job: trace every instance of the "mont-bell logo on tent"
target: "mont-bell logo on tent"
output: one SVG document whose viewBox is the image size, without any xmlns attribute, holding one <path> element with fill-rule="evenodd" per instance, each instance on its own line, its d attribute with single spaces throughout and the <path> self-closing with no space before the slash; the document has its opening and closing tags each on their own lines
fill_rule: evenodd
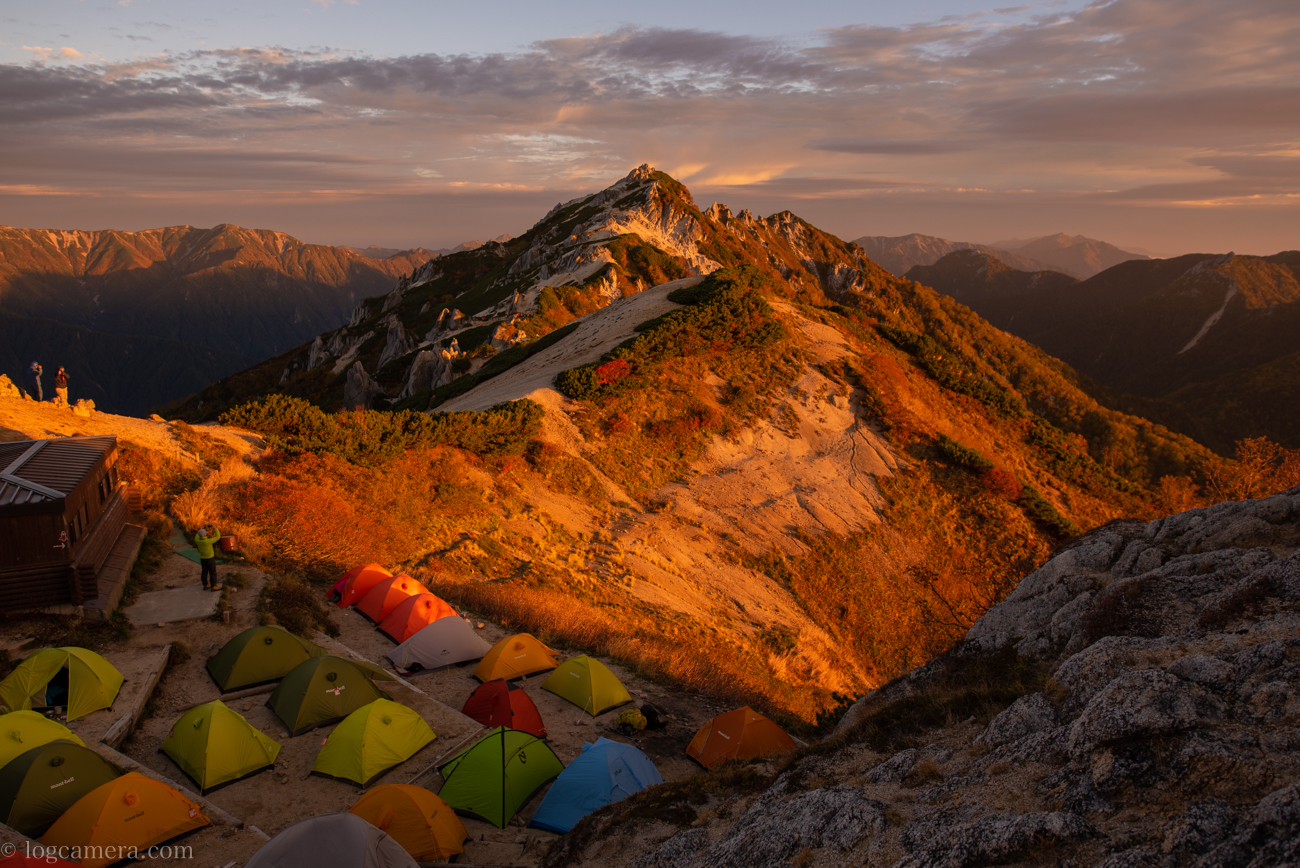
<svg viewBox="0 0 1300 868">
<path fill-rule="evenodd" d="M 344 689 L 345 689 L 346 685 L 342 685 L 332 688 L 327 688 L 326 691 L 328 693 L 332 693 L 335 697 L 339 696 Z"/>
</svg>

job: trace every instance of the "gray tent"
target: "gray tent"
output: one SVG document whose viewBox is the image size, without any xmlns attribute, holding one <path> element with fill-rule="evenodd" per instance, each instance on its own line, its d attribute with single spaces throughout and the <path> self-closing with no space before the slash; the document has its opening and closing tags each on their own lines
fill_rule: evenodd
<svg viewBox="0 0 1300 868">
<path fill-rule="evenodd" d="M 434 621 L 417 632 L 387 655 L 388 659 L 399 669 L 410 671 L 424 669 L 435 669 L 482 658 L 491 649 L 490 645 L 477 635 L 471 625 L 461 617 L 443 617 Z"/>
<path fill-rule="evenodd" d="M 348 813 L 337 813 L 311 817 L 287 827 L 268 842 L 247 862 L 246 868 L 418 868 L 417 864 L 396 840 L 358 816 Z"/>
</svg>

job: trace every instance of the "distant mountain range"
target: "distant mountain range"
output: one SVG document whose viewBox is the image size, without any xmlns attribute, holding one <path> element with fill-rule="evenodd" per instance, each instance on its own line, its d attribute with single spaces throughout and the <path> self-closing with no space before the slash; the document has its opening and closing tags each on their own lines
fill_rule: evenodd
<svg viewBox="0 0 1300 868">
<path fill-rule="evenodd" d="M 387 289 L 397 276 L 408 273 L 436 255 L 426 251 L 399 251 L 377 260 L 343 248 L 306 244 L 282 233 L 223 224 L 209 229 L 181 226 L 137 232 L 44 230 L 0 227 L 0 303 L 4 372 L 21 384 L 23 369 L 35 358 L 51 373 L 62 363 L 73 374 L 74 393 L 93 398 L 106 410 L 138 414 L 163 401 L 193 392 L 197 387 L 341 324 L 358 299 Z M 130 365 L 110 362 L 130 357 Z"/>
<path fill-rule="evenodd" d="M 953 252 L 930 266 L 914 266 L 906 276 L 961 301 L 1001 328 L 1034 343 L 1120 395 L 1110 395 L 1107 403 L 1156 420 L 1227 453 L 1236 439 L 1263 434 L 1292 448 L 1300 442 L 1300 325 L 1300 252 L 1291 251 L 1269 256 L 1194 254 L 1163 260 L 1137 260 L 1120 263 L 1082 282 L 1052 271 L 1020 272 L 990 254 L 970 250 Z"/>
<path fill-rule="evenodd" d="M 427 250 L 422 247 L 417 247 L 412 249 L 386 248 L 375 245 L 371 245 L 364 248 L 348 246 L 342 248 L 372 259 L 388 259 L 396 257 L 421 257 L 428 258 L 476 249 L 487 242 L 480 240 L 471 240 L 457 245 L 451 248 L 443 248 L 435 250 Z M 490 240 L 499 243 L 504 243 L 512 239 L 512 235 L 505 233 Z"/>
<path fill-rule="evenodd" d="M 1131 259 L 1149 259 L 1145 255 L 1122 250 L 1111 244 L 1082 236 L 1050 235 L 1027 241 L 1015 239 L 990 245 L 946 239 L 914 233 L 902 236 L 864 236 L 854 241 L 876 262 L 897 275 L 905 275 L 912 267 L 931 265 L 950 253 L 960 250 L 970 250 L 994 256 L 1014 269 L 1031 272 L 1053 270 L 1081 279 L 1086 279 L 1111 266 Z"/>
</svg>

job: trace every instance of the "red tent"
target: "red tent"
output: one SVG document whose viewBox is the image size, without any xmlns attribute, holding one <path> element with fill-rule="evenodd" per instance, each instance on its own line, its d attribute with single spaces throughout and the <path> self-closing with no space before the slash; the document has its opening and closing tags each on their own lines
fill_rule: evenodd
<svg viewBox="0 0 1300 868">
<path fill-rule="evenodd" d="M 541 738 L 546 738 L 546 732 L 540 713 L 531 699 L 524 690 L 502 678 L 482 684 L 470 694 L 461 712 L 489 728 L 501 726 L 526 732 Z"/>
<path fill-rule="evenodd" d="M 372 587 L 354 607 L 373 622 L 380 623 L 402 602 L 412 596 L 429 593 L 428 589 L 412 577 L 402 574 L 381 581 Z"/>
<path fill-rule="evenodd" d="M 379 624 L 379 630 L 400 644 L 427 625 L 440 618 L 457 615 L 452 606 L 430 592 L 406 598 Z"/>
<path fill-rule="evenodd" d="M 68 861 L 53 855 L 43 855 L 39 857 L 28 855 L 25 849 L 19 849 L 11 855 L 0 858 L 0 868 L 82 868 L 78 863 Z"/>
<path fill-rule="evenodd" d="M 378 564 L 366 564 L 349 571 L 337 582 L 332 590 L 331 597 L 336 591 L 340 598 L 336 604 L 341 608 L 346 608 L 356 603 L 377 583 L 393 575 L 390 571 Z"/>
</svg>

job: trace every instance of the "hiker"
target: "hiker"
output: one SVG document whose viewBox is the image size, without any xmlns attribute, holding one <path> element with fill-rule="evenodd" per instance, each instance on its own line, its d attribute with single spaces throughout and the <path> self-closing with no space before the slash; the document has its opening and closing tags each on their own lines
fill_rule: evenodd
<svg viewBox="0 0 1300 868">
<path fill-rule="evenodd" d="M 205 590 L 218 591 L 224 586 L 218 582 L 216 571 L 216 559 L 214 546 L 220 535 L 214 525 L 210 523 L 195 532 L 195 547 L 200 555 L 201 575 L 201 581 Z"/>
<path fill-rule="evenodd" d="M 43 389 L 41 381 L 42 367 L 38 362 L 33 361 L 27 370 L 28 378 L 32 385 L 32 390 L 36 400 L 39 402 L 43 401 Z"/>
<path fill-rule="evenodd" d="M 68 376 L 64 367 L 60 366 L 57 370 L 55 380 L 57 403 L 63 406 L 68 406 Z"/>
</svg>

